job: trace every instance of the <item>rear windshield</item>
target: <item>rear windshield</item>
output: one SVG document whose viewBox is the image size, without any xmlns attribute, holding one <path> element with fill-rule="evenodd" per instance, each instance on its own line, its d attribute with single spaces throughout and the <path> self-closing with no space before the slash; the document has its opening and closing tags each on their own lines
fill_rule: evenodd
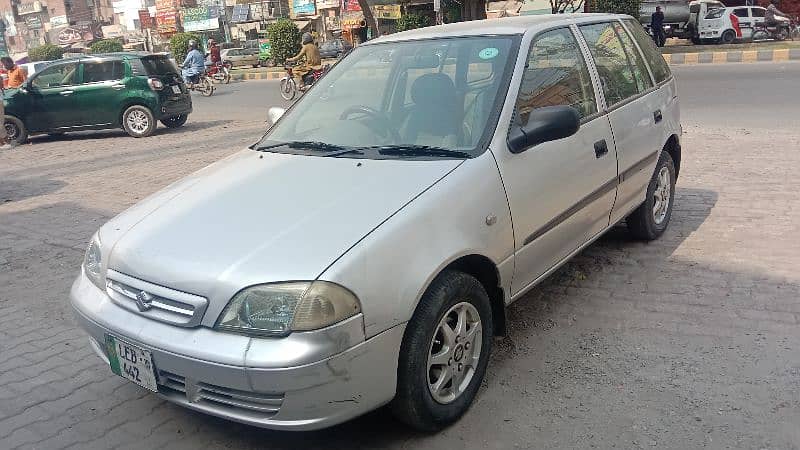
<svg viewBox="0 0 800 450">
<path fill-rule="evenodd" d="M 149 56 L 141 58 L 139 61 L 142 65 L 136 64 L 132 64 L 135 74 L 139 74 L 151 76 L 156 76 L 170 74 L 175 74 L 179 73 L 177 68 L 173 62 L 165 55 L 156 55 L 154 56 Z"/>
</svg>

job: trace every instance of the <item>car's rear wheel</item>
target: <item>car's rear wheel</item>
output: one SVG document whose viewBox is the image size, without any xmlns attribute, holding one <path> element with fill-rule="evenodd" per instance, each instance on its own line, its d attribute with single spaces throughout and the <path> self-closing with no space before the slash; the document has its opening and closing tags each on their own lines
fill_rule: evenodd
<svg viewBox="0 0 800 450">
<path fill-rule="evenodd" d="M 140 105 L 133 105 L 124 112 L 122 121 L 124 130 L 131 136 L 137 138 L 146 137 L 152 135 L 156 127 L 156 122 L 152 113 L 148 108 Z"/>
<path fill-rule="evenodd" d="M 722 35 L 720 39 L 722 44 L 729 44 L 733 43 L 736 37 L 735 31 L 731 30 L 726 30 Z"/>
<path fill-rule="evenodd" d="M 668 152 L 663 151 L 647 189 L 647 196 L 643 204 L 638 207 L 626 220 L 628 229 L 636 238 L 648 241 L 656 239 L 662 235 L 669 223 L 673 206 L 676 176 L 674 162 Z"/>
<path fill-rule="evenodd" d="M 437 277 L 423 297 L 406 329 L 399 357 L 397 394 L 391 405 L 393 412 L 397 418 L 415 428 L 423 430 L 437 430 L 455 421 L 465 413 L 471 404 L 483 380 L 491 351 L 493 324 L 492 310 L 488 294 L 479 281 L 470 275 L 455 271 L 445 271 Z"/>
<path fill-rule="evenodd" d="M 21 144 L 27 141 L 28 137 L 28 133 L 26 128 L 22 121 L 15 117 L 6 115 L 4 125 L 8 142 L 12 142 L 16 144 Z"/>
<path fill-rule="evenodd" d="M 167 118 L 161 120 L 162 124 L 169 128 L 178 128 L 182 126 L 187 122 L 188 118 L 188 114 L 182 114 Z"/>
</svg>

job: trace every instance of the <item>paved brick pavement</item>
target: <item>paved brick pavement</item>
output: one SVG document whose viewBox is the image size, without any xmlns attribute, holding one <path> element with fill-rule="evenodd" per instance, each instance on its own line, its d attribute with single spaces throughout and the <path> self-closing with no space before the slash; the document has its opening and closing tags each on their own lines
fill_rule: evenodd
<svg viewBox="0 0 800 450">
<path fill-rule="evenodd" d="M 33 144 L 0 154 L 0 448 L 334 448 L 614 448 L 797 448 L 800 444 L 800 277 L 800 180 L 795 174 L 800 164 L 800 134 L 770 130 L 770 144 L 760 134 L 725 128 L 686 127 L 684 160 L 671 227 L 661 240 L 650 244 L 632 242 L 618 229 L 594 245 L 510 309 L 510 335 L 498 340 L 486 381 L 471 411 L 456 425 L 435 435 L 411 433 L 380 411 L 331 430 L 293 435 L 255 429 L 178 408 L 115 376 L 95 357 L 72 319 L 66 292 L 78 270 L 87 239 L 102 222 L 172 181 L 232 152 L 232 147 L 250 142 L 264 126 L 257 120 L 199 120 L 178 131 L 161 131 L 157 137 L 136 141 L 117 132 L 39 139 Z"/>
</svg>

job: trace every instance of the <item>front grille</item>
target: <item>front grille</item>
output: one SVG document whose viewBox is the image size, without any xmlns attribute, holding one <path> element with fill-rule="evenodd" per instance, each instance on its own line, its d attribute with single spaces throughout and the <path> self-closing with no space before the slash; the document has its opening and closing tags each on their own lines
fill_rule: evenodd
<svg viewBox="0 0 800 450">
<path fill-rule="evenodd" d="M 223 413 L 227 411 L 247 415 L 254 418 L 267 418 L 276 415 L 282 404 L 284 396 L 280 394 L 267 394 L 243 391 L 214 385 L 197 381 L 187 381 L 185 377 L 165 371 L 159 371 L 159 393 L 174 396 L 180 395 L 185 397 L 186 401 L 210 407 Z"/>
<path fill-rule="evenodd" d="M 129 310 L 150 318 L 179 326 L 190 327 L 199 325 L 208 304 L 207 298 L 175 290 L 138 279 L 113 270 L 108 270 L 106 286 L 108 294 L 115 303 Z M 144 301 L 139 299 L 144 294 Z"/>
</svg>

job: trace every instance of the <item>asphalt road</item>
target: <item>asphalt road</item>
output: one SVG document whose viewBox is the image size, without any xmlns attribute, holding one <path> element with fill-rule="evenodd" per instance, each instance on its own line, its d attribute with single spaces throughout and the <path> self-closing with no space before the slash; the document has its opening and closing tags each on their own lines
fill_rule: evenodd
<svg viewBox="0 0 800 450">
<path fill-rule="evenodd" d="M 684 156 L 671 225 L 663 237 L 650 245 L 630 241 L 622 230 L 614 230 L 509 308 L 509 335 L 496 341 L 486 380 L 473 407 L 457 424 L 437 434 L 419 434 L 406 429 L 381 410 L 331 429 L 310 433 L 281 433 L 256 429 L 190 411 L 168 403 L 111 374 L 88 347 L 85 334 L 75 326 L 66 298 L 89 238 L 100 224 L 158 189 L 253 142 L 264 130 L 267 108 L 282 104 L 275 82 L 242 82 L 220 87 L 212 98 L 195 97 L 195 112 L 185 127 L 175 130 L 160 129 L 155 137 L 136 140 L 117 130 L 35 138 L 32 143 L 0 154 L 0 448 L 128 448 L 367 449 L 652 448 L 800 448 L 800 277 L 796 270 L 800 265 L 800 180 L 794 172 L 800 165 L 800 129 L 797 125 L 799 64 L 735 64 L 675 68 L 683 106 Z"/>
</svg>

